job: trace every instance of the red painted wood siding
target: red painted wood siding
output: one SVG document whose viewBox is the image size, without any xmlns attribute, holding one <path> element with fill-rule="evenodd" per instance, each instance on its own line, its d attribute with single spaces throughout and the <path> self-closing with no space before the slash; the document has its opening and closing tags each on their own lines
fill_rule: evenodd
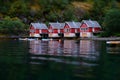
<svg viewBox="0 0 120 80">
<path fill-rule="evenodd" d="M 90 26 L 88 29 L 88 32 L 92 32 L 92 28 Z"/>
<path fill-rule="evenodd" d="M 94 32 L 98 32 L 101 31 L 101 28 L 97 27 L 99 28 L 94 28 Z"/>
<path fill-rule="evenodd" d="M 60 33 L 64 33 L 64 29 L 60 29 Z"/>
<path fill-rule="evenodd" d="M 79 33 L 80 31 L 80 29 L 78 28 L 71 28 L 70 31 L 72 33 Z"/>
<path fill-rule="evenodd" d="M 58 29 L 53 29 L 53 33 L 58 33 Z"/>
<path fill-rule="evenodd" d="M 70 28 L 68 24 L 65 24 L 64 28 Z"/>
<path fill-rule="evenodd" d="M 77 29 L 78 33 L 80 33 L 80 29 L 81 28 Z"/>
<path fill-rule="evenodd" d="M 65 24 L 64 28 L 63 32 L 64 30 L 64 33 L 70 33 L 71 31 L 71 30 L 68 24 Z"/>
<path fill-rule="evenodd" d="M 87 26 L 84 22 L 80 27 L 80 32 L 92 32 L 92 28 Z"/>
<path fill-rule="evenodd" d="M 47 29 L 43 29 L 42 28 L 41 33 L 48 33 L 48 30 Z"/>
<path fill-rule="evenodd" d="M 75 28 L 71 28 L 70 31 L 71 33 L 75 33 Z"/>
<path fill-rule="evenodd" d="M 39 29 L 35 29 L 35 33 L 39 34 Z"/>
<path fill-rule="evenodd" d="M 80 31 L 80 29 L 78 28 L 70 28 L 68 24 L 65 24 L 64 29 L 65 31 L 65 29 L 69 29 L 69 33 L 79 33 Z"/>
<path fill-rule="evenodd" d="M 48 33 L 58 33 L 58 29 L 53 29 L 53 28 L 50 24 L 49 29 L 50 30 L 51 30 L 53 31 Z"/>
<path fill-rule="evenodd" d="M 33 26 L 31 24 L 30 29 L 30 33 L 34 33 L 35 30 Z"/>
</svg>

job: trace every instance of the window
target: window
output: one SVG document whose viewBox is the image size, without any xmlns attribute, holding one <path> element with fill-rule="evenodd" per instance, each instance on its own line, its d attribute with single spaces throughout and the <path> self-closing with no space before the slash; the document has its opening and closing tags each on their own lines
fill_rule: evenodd
<svg viewBox="0 0 120 80">
<path fill-rule="evenodd" d="M 87 32 L 88 28 L 81 28 L 80 30 L 85 32 L 86 30 Z"/>
<path fill-rule="evenodd" d="M 70 32 L 70 30 L 71 29 L 67 28 L 63 30 L 66 32 Z"/>
<path fill-rule="evenodd" d="M 36 31 L 32 29 L 32 30 L 29 31 L 32 33 L 34 33 Z"/>
</svg>

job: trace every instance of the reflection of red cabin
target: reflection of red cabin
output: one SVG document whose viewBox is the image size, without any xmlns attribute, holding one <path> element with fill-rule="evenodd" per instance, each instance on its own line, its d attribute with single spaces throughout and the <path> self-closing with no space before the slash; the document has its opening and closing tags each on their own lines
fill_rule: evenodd
<svg viewBox="0 0 120 80">
<path fill-rule="evenodd" d="M 76 34 L 79 34 L 80 30 L 79 28 L 81 24 L 80 22 L 65 22 L 64 31 L 64 37 L 76 37 Z"/>
<path fill-rule="evenodd" d="M 94 36 L 93 33 L 99 33 L 101 31 L 101 27 L 97 21 L 87 20 L 83 20 L 80 27 L 80 37 L 93 37 Z"/>
<path fill-rule="evenodd" d="M 46 25 L 42 23 L 31 23 L 30 26 L 30 37 L 39 37 L 44 34 L 48 34 L 48 29 Z"/>
<path fill-rule="evenodd" d="M 56 22 L 58 23 L 49 23 L 49 27 L 48 25 L 49 29 L 48 27 L 49 35 L 49 37 L 60 37 L 59 34 L 65 32 L 63 31 L 64 23 L 60 23 Z"/>
</svg>

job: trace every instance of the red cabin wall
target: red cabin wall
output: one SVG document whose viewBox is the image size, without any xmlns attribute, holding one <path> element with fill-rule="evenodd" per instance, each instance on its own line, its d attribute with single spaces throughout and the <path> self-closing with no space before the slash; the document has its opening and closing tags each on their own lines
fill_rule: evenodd
<svg viewBox="0 0 120 80">
<path fill-rule="evenodd" d="M 30 29 L 30 33 L 34 33 L 34 29 L 35 30 L 33 26 L 31 24 Z"/>
<path fill-rule="evenodd" d="M 75 28 L 71 28 L 70 31 L 71 33 L 75 33 Z"/>
<path fill-rule="evenodd" d="M 92 28 L 90 26 L 88 29 L 88 32 L 92 32 Z"/>
<path fill-rule="evenodd" d="M 58 29 L 53 29 L 51 25 L 50 24 L 49 29 L 53 30 L 52 31 L 52 33 L 58 33 Z M 49 33 L 51 33 L 50 31 Z"/>
<path fill-rule="evenodd" d="M 101 28 L 97 27 L 99 28 L 94 28 L 95 32 L 101 31 Z"/>
<path fill-rule="evenodd" d="M 48 30 L 46 29 L 42 29 L 41 32 L 44 33 L 48 33 Z"/>
<path fill-rule="evenodd" d="M 39 34 L 39 29 L 35 29 L 35 33 Z"/>
<path fill-rule="evenodd" d="M 58 29 L 53 29 L 53 33 L 58 33 Z"/>
<path fill-rule="evenodd" d="M 60 33 L 64 33 L 64 29 L 60 29 Z"/>
<path fill-rule="evenodd" d="M 79 27 L 82 28 L 86 28 L 88 26 L 84 23 Z"/>
<path fill-rule="evenodd" d="M 68 33 L 72 31 L 71 30 L 68 24 L 65 24 L 63 31 L 64 33 Z M 69 32 L 65 32 L 65 29 L 69 29 L 70 31 Z"/>
<path fill-rule="evenodd" d="M 30 29 L 34 29 L 34 28 L 31 24 Z"/>
<path fill-rule="evenodd" d="M 68 24 L 65 24 L 64 28 L 70 28 Z"/>
<path fill-rule="evenodd" d="M 92 28 L 87 26 L 84 22 L 80 27 L 80 32 L 92 32 Z"/>
<path fill-rule="evenodd" d="M 76 33 L 75 30 L 76 32 L 76 29 L 77 29 L 77 33 L 81 32 L 80 31 L 80 29 L 78 28 L 74 28 L 70 28 L 68 24 L 67 23 L 64 27 L 64 29 L 67 29 L 65 28 L 70 29 L 70 33 Z"/>
</svg>

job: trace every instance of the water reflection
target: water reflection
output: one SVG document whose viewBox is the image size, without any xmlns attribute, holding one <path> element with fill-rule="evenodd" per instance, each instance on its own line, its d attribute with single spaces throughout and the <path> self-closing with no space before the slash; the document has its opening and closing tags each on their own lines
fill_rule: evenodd
<svg viewBox="0 0 120 80">
<path fill-rule="evenodd" d="M 106 46 L 106 45 L 105 41 L 99 42 L 101 41 L 82 40 L 78 41 L 74 40 L 66 40 L 60 41 L 62 40 L 44 41 L 39 40 L 33 41 L 25 41 L 11 40 L 7 40 L 5 41 L 0 41 L 0 65 L 1 63 L 0 70 L 0 79 L 3 80 L 120 80 L 120 75 L 119 77 L 120 72 L 120 68 L 119 70 L 120 64 L 120 55 L 115 54 L 111 54 L 107 53 L 109 51 L 106 51 L 109 46 Z"/>
<path fill-rule="evenodd" d="M 63 73 L 64 74 L 64 77 L 68 77 L 70 79 L 66 79 L 64 80 L 81 79 L 91 79 L 95 78 L 93 70 L 94 66 L 95 66 L 99 65 L 97 63 L 99 56 L 100 43 L 96 41 L 86 40 L 62 40 L 64 41 L 59 40 L 55 40 L 47 41 L 38 40 L 36 41 L 30 41 L 30 59 L 29 63 L 32 65 L 40 65 L 44 66 L 46 65 L 49 70 L 53 69 L 51 70 L 59 71 L 61 74 L 60 74 L 61 78 Z M 65 73 L 64 71 L 65 69 Z M 58 65 L 60 66 L 57 66 Z"/>
<path fill-rule="evenodd" d="M 70 64 L 74 64 L 79 65 L 77 64 L 81 65 L 81 61 L 77 60 L 79 61 L 72 61 L 74 62 L 61 58 L 57 58 L 60 57 L 78 57 L 80 60 L 80 57 L 83 61 L 83 59 L 86 60 L 84 59 L 88 60 L 97 61 L 99 57 L 99 51 L 100 53 L 99 49 L 100 45 L 97 41 L 85 40 L 76 41 L 74 40 L 66 40 L 62 41 L 58 40 L 46 41 L 39 40 L 35 41 L 30 41 L 30 51 L 31 55 L 38 55 L 36 56 L 31 56 L 31 59 L 37 60 L 36 59 L 42 60 L 46 60 L 58 62 Z M 83 62 L 82 61 L 82 65 L 87 65 L 89 66 L 94 65 L 94 64 Z M 44 57 L 45 55 L 52 56 L 52 58 Z M 33 64 L 38 64 L 40 63 L 34 62 L 30 62 Z"/>
<path fill-rule="evenodd" d="M 30 41 L 30 53 L 34 55 L 50 55 L 59 56 L 57 55 L 66 56 L 74 56 L 89 55 L 99 55 L 99 47 L 98 45 L 100 44 L 95 41 L 87 40 L 74 41 L 76 40 L 66 40 L 62 41 L 58 40 L 45 41 L 39 40 L 33 40 L 35 41 Z"/>
</svg>

